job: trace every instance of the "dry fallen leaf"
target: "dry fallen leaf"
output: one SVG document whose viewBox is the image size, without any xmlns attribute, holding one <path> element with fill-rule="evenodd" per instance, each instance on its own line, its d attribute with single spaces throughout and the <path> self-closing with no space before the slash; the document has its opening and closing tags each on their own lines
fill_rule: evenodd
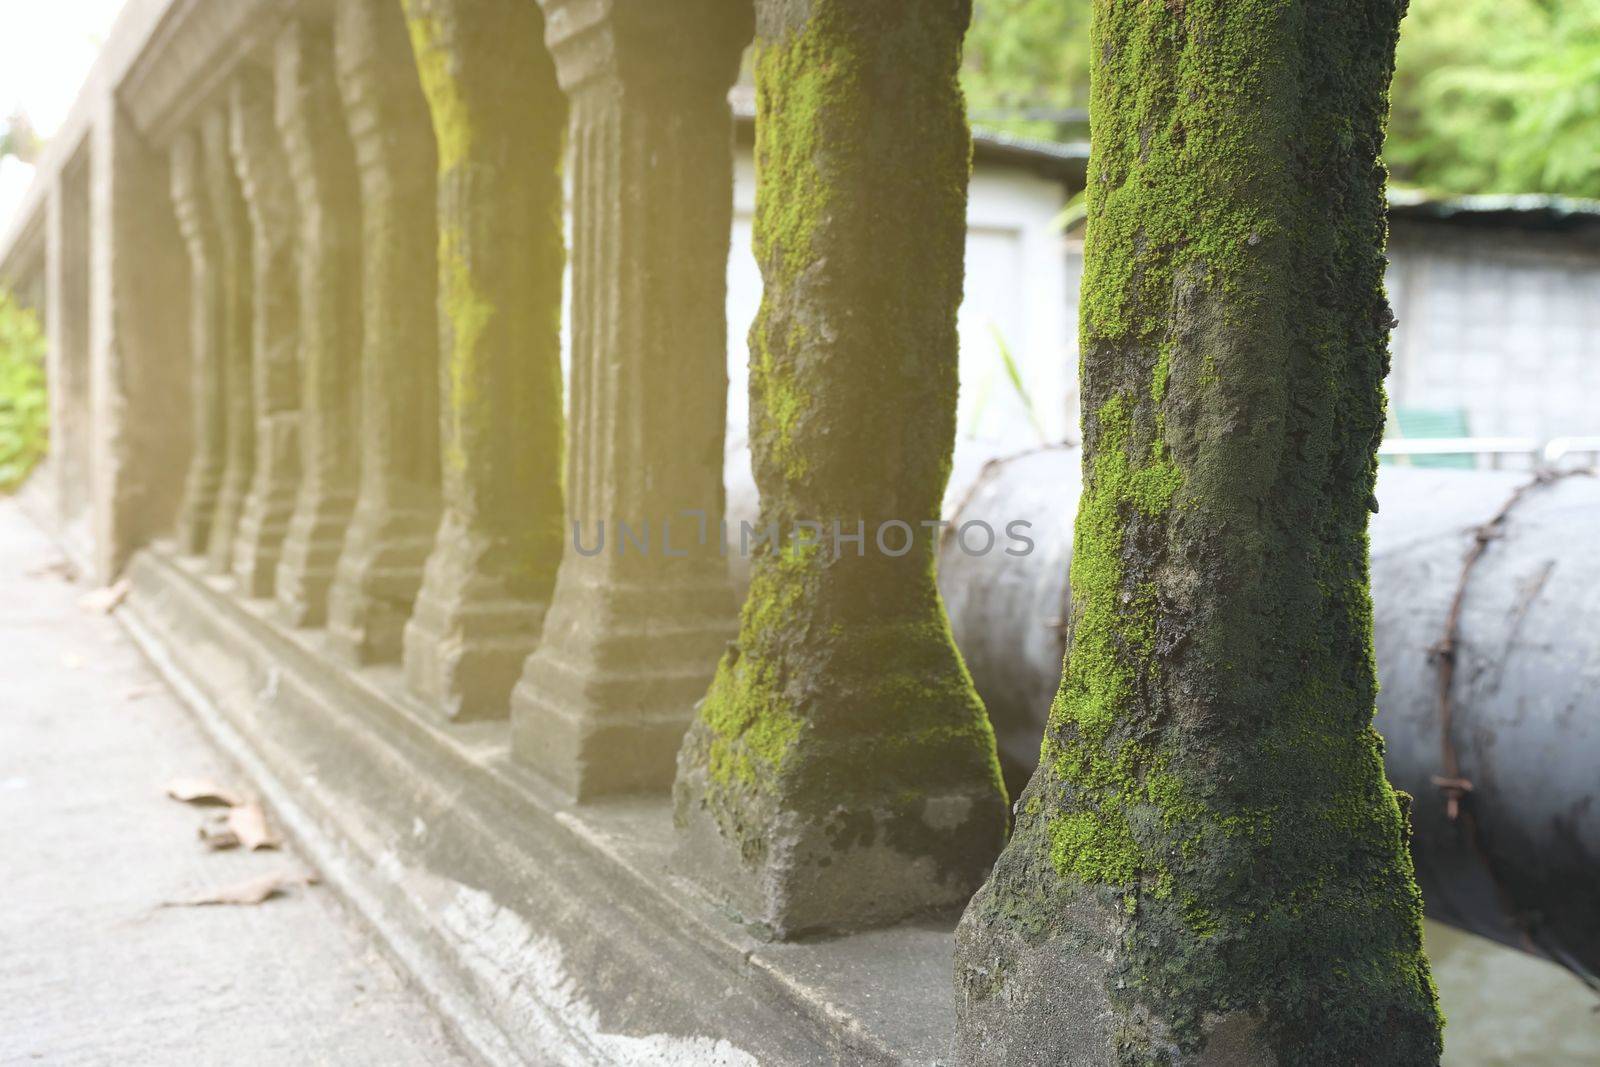
<svg viewBox="0 0 1600 1067">
<path fill-rule="evenodd" d="M 162 902 L 162 907 L 189 907 L 239 905 L 258 905 L 293 888 L 313 885 L 318 882 L 318 875 L 309 871 L 283 871 L 254 878 L 190 898 Z"/>
<path fill-rule="evenodd" d="M 239 837 L 230 825 L 227 815 L 218 815 L 207 819 L 197 829 L 199 839 L 210 851 L 220 851 L 235 848 L 241 843 Z"/>
<path fill-rule="evenodd" d="M 235 836 L 238 844 L 249 850 L 276 848 L 282 843 L 269 826 L 263 809 L 259 803 L 253 801 L 231 808 L 227 814 L 226 821 L 227 827 Z"/>
<path fill-rule="evenodd" d="M 209 779 L 201 778 L 179 778 L 168 782 L 165 788 L 166 794 L 174 800 L 204 806 L 217 806 L 236 807 L 246 802 L 239 794 Z"/>
<path fill-rule="evenodd" d="M 129 592 L 129 583 L 124 579 L 113 584 L 87 593 L 79 598 L 78 603 L 82 609 L 107 615 L 123 602 Z"/>
<path fill-rule="evenodd" d="M 33 567 L 24 572 L 27 578 L 55 576 L 72 583 L 78 576 L 77 567 L 68 559 L 63 556 Z"/>
</svg>

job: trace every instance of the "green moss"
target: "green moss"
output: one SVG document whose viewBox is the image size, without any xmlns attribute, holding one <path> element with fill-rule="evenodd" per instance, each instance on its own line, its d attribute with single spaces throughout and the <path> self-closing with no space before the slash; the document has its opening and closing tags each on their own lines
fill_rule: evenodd
<svg viewBox="0 0 1600 1067">
<path fill-rule="evenodd" d="M 445 469 L 460 475 L 467 465 L 459 419 L 478 408 L 476 384 L 491 377 L 479 351 L 496 309 L 488 287 L 476 278 L 465 248 L 469 239 L 459 212 L 441 212 L 439 234 L 440 311 L 446 323 L 445 371 L 451 392 L 445 410 L 445 422 L 455 428 L 441 441 Z M 474 139 L 473 103 L 464 86 L 457 58 L 458 45 L 443 19 L 426 0 L 407 0 L 403 8 L 423 92 L 428 104 L 437 147 L 440 182 L 447 183 L 472 166 Z"/>
<path fill-rule="evenodd" d="M 723 787 L 752 786 L 776 773 L 801 733 L 805 711 L 786 698 L 778 664 L 769 659 L 730 651 L 722 660 L 698 717 L 710 731 L 709 772 L 713 782 Z M 742 611 L 741 632 L 779 634 L 800 622 L 814 551 L 796 550 L 792 544 L 769 556 L 767 565 L 752 572 L 752 585 Z"/>
<path fill-rule="evenodd" d="M 767 818 L 800 814 L 808 825 L 879 824 L 908 855 L 932 855 L 951 881 L 975 878 L 1003 837 L 1007 814 L 992 730 L 954 643 L 935 579 L 936 546 L 927 529 L 915 529 L 911 550 L 895 559 L 871 543 L 881 523 L 935 518 L 948 474 L 955 425 L 957 334 L 970 136 L 962 117 L 957 76 L 963 12 L 815 0 L 803 8 L 762 10 L 756 56 L 758 188 L 753 244 L 765 280 L 761 311 L 750 335 L 751 445 L 764 525 L 788 533 L 802 520 L 864 529 L 865 551 L 762 545 L 755 558 L 737 640 L 725 655 L 686 744 L 684 760 L 704 762 L 704 804 L 749 862 L 760 861 Z M 940 828 L 917 810 L 923 798 L 955 792 L 974 800 L 963 828 Z"/>
<path fill-rule="evenodd" d="M 817 164 L 822 155 L 819 140 L 831 126 L 849 122 L 861 94 L 861 57 L 840 35 L 827 32 L 828 5 L 823 4 L 816 18 L 823 26 L 777 39 L 758 38 L 755 53 L 758 121 L 755 159 L 758 185 L 783 193 L 758 200 L 753 249 L 765 268 L 787 274 L 813 259 L 813 234 L 849 176 L 821 173 Z"/>
<path fill-rule="evenodd" d="M 774 462 L 792 479 L 803 479 L 808 472 L 806 451 L 797 442 L 802 420 L 811 405 L 809 397 L 789 376 L 782 373 L 767 334 L 768 322 L 764 316 L 752 329 L 751 392 L 754 410 L 760 413 L 762 432 L 767 435 Z M 797 323 L 791 323 L 785 341 L 787 351 L 792 351 L 805 343 L 805 330 Z"/>
<path fill-rule="evenodd" d="M 437 449 L 415 449 L 418 466 L 441 461 L 446 519 L 467 532 L 462 543 L 493 546 L 472 559 L 473 585 L 536 601 L 548 600 L 563 548 L 563 431 L 560 350 L 561 285 L 565 255 L 560 218 L 562 195 L 560 170 L 567 111 L 543 37 L 543 20 L 536 5 L 475 4 L 467 0 L 405 0 L 401 6 L 436 152 L 435 196 L 437 285 L 438 346 L 423 346 L 437 355 L 441 434 Z M 398 188 L 421 191 L 417 183 L 403 182 Z"/>
<path fill-rule="evenodd" d="M 461 87 L 461 72 L 455 68 L 454 54 L 439 17 L 431 12 L 427 0 L 405 0 L 406 20 L 420 79 L 432 114 L 441 173 L 449 173 L 464 164 L 471 153 L 473 138 L 472 110 Z"/>
<path fill-rule="evenodd" d="M 488 289 L 476 276 L 461 247 L 464 237 L 457 219 L 441 221 L 439 240 L 439 265 L 441 280 L 440 312 L 444 315 L 449 347 L 445 354 L 445 369 L 451 390 L 446 411 L 446 421 L 459 419 L 465 413 L 477 410 L 480 404 L 477 394 L 479 383 L 489 380 L 492 367 L 485 365 L 484 338 L 496 313 L 496 306 Z M 443 458 L 447 468 L 459 472 L 464 470 L 468 461 L 462 447 L 462 435 L 459 428 L 446 435 L 443 444 Z"/>
<path fill-rule="evenodd" d="M 1379 0 L 1348 7 L 1245 0 L 1187 0 L 1162 4 L 1096 3 L 1091 163 L 1081 321 L 1085 478 L 1074 538 L 1071 641 L 1033 792 L 1018 833 L 1077 899 L 1121 901 L 1123 913 L 1109 996 L 1129 1035 L 1147 1034 L 1149 1019 L 1184 1053 L 1199 1050 L 1211 1018 L 1242 1011 L 1266 1019 L 1282 1063 L 1436 1062 L 1438 1010 L 1420 940 L 1420 909 L 1398 804 L 1382 773 L 1381 744 L 1370 727 L 1375 697 L 1365 539 L 1389 317 L 1382 295 L 1383 176 L 1375 161 L 1398 6 Z M 1123 1063 L 1167 1063 L 1154 1043 L 1132 1038 L 1117 1053 Z"/>
</svg>

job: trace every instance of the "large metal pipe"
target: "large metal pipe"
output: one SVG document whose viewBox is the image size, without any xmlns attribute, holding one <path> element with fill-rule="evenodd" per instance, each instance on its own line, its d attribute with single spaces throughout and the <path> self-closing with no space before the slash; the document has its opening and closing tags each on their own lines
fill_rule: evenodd
<svg viewBox="0 0 1600 1067">
<path fill-rule="evenodd" d="M 1444 471 L 1384 466 L 1371 533 L 1375 636 L 1381 687 L 1377 725 L 1386 739 L 1388 775 L 1412 797 L 1413 850 L 1430 917 L 1556 960 L 1581 974 L 1600 972 L 1600 554 L 1600 478 L 1576 476 L 1528 488 L 1528 473 Z M 953 526 L 980 520 L 999 532 L 1016 519 L 1028 522 L 1034 550 L 1024 556 L 967 552 L 955 536 L 946 537 L 939 576 L 956 637 L 994 724 L 1008 778 L 1015 790 L 1032 772 L 1064 656 L 1072 525 L 1081 485 L 1079 450 L 1059 447 L 990 461 L 979 470 L 959 464 L 946 511 Z M 754 520 L 755 494 L 747 474 L 730 480 L 730 521 Z M 1440 684 L 1454 630 L 1450 709 L 1454 769 L 1443 746 Z M 1484 549 L 1466 566 L 1482 530 Z M 735 454 L 729 471 L 747 471 Z M 1451 607 L 1463 589 L 1453 625 Z"/>
</svg>

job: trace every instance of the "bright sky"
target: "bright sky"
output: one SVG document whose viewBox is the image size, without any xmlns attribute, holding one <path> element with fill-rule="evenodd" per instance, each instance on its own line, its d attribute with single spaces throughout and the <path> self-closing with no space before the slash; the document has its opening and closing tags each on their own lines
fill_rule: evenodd
<svg viewBox="0 0 1600 1067">
<path fill-rule="evenodd" d="M 51 137 L 65 118 L 92 63 L 124 0 L 0 0 L 0 123 L 18 107 L 26 113 L 42 137 Z M 0 162 L 0 233 L 5 232 L 31 181 L 33 169 L 10 156 Z"/>
</svg>

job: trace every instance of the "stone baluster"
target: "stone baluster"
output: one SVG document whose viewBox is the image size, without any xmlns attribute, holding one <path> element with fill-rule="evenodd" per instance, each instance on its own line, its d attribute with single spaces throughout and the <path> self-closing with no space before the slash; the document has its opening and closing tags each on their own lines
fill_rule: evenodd
<svg viewBox="0 0 1600 1067">
<path fill-rule="evenodd" d="M 453 719 L 504 718 L 523 663 L 537 642 L 562 553 L 560 318 L 564 256 L 561 161 L 567 110 L 544 41 L 540 9 L 525 0 L 406 0 L 404 7 L 439 150 L 438 197 L 441 344 L 442 518 L 403 647 L 407 683 L 431 706 Z"/>
<path fill-rule="evenodd" d="M 108 583 L 121 573 L 134 552 L 172 529 L 182 498 L 193 445 L 190 411 L 193 368 L 187 354 L 190 323 L 188 274 L 192 265 L 170 201 L 170 137 L 161 148 L 138 127 L 122 99 L 110 94 L 93 102 L 95 117 L 90 134 L 90 225 L 100 244 L 91 261 L 89 305 L 92 417 L 97 428 L 90 441 L 93 507 L 90 570 L 97 580 Z"/>
<path fill-rule="evenodd" d="M 273 78 L 268 70 L 246 65 L 231 86 L 232 148 L 252 234 L 253 320 L 253 393 L 256 436 L 254 477 L 245 502 L 234 547 L 234 573 L 242 592 L 249 597 L 271 596 L 281 547 L 295 503 L 299 476 L 299 284 L 295 195 L 275 121 Z"/>
<path fill-rule="evenodd" d="M 1080 324 L 1084 479 L 1072 542 L 1069 647 L 1035 771 L 1018 804 L 1016 831 L 956 930 L 957 1062 L 968 1064 L 1375 1064 L 1438 1067 L 1442 1019 L 1422 940 L 1422 901 L 1413 877 L 1407 797 L 1398 796 L 1384 776 L 1384 740 L 1372 727 L 1377 692 L 1368 542 L 1393 317 L 1384 294 L 1385 173 L 1379 158 L 1404 4 L 1389 0 L 1261 5 L 1095 2 L 1092 142 Z M 1422 853 L 1442 871 L 1474 835 L 1463 826 L 1458 841 Z M 1495 900 L 1486 880 L 1451 884 L 1445 898 Z"/>
<path fill-rule="evenodd" d="M 436 149 L 429 116 L 398 0 L 349 0 L 336 6 L 335 62 L 360 179 L 363 223 L 363 336 L 360 379 L 362 473 L 356 509 L 348 530 L 329 599 L 328 638 L 333 652 L 355 664 L 399 659 L 404 625 L 410 616 L 439 517 L 438 356 L 435 196 Z"/>
<path fill-rule="evenodd" d="M 948 3 L 757 0 L 757 256 L 766 282 L 761 312 L 751 334 L 752 446 L 764 528 L 776 526 L 782 543 L 759 545 L 738 638 L 725 655 L 679 756 L 674 815 L 681 829 L 676 864 L 757 928 L 776 936 L 889 922 L 922 909 L 960 904 L 976 889 L 1003 842 L 1008 813 L 991 728 L 954 643 L 934 578 L 938 520 L 956 431 L 957 309 L 962 300 L 966 194 L 970 139 L 956 78 L 967 5 Z"/>
<path fill-rule="evenodd" d="M 354 157 L 335 75 L 332 21 L 298 17 L 285 27 L 276 44 L 276 115 L 297 205 L 298 235 L 301 481 L 276 577 L 276 594 L 281 618 L 294 626 L 319 626 L 326 620 L 328 594 L 355 504 L 360 473 L 358 396 L 362 337 L 361 205 Z"/>
<path fill-rule="evenodd" d="M 218 573 L 230 573 L 235 533 L 252 478 L 255 459 L 255 415 L 253 393 L 253 261 L 248 220 L 232 158 L 230 130 L 231 118 L 225 104 L 208 112 L 200 122 L 207 198 L 217 238 L 217 261 L 222 313 L 218 348 L 226 410 L 226 458 L 206 550 L 208 566 Z"/>
<path fill-rule="evenodd" d="M 225 320 L 222 292 L 220 252 L 214 216 L 207 197 L 202 144 L 198 133 L 189 131 L 177 135 L 170 152 L 171 199 L 188 255 L 190 268 L 189 333 L 191 370 L 192 448 L 176 530 L 178 550 L 195 556 L 204 552 L 209 541 L 226 460 L 226 407 L 220 349 Z"/>
<path fill-rule="evenodd" d="M 722 463 L 726 399 L 725 278 L 731 220 L 731 117 L 726 97 L 751 30 L 748 0 L 598 4 L 577 0 L 545 0 L 546 34 L 570 108 L 573 179 L 570 418 L 566 546 L 541 645 L 529 660 L 512 702 L 515 753 L 573 797 L 669 787 L 674 751 L 734 624 L 727 566 L 715 547 L 723 509 Z"/>
<path fill-rule="evenodd" d="M 56 514 L 64 539 L 88 556 L 92 549 L 93 440 L 95 435 L 92 336 L 94 261 L 104 241 L 94 230 L 92 192 L 93 144 L 86 144 L 75 151 L 46 196 L 46 252 L 48 283 L 52 297 L 46 310 L 50 469 Z"/>
</svg>

